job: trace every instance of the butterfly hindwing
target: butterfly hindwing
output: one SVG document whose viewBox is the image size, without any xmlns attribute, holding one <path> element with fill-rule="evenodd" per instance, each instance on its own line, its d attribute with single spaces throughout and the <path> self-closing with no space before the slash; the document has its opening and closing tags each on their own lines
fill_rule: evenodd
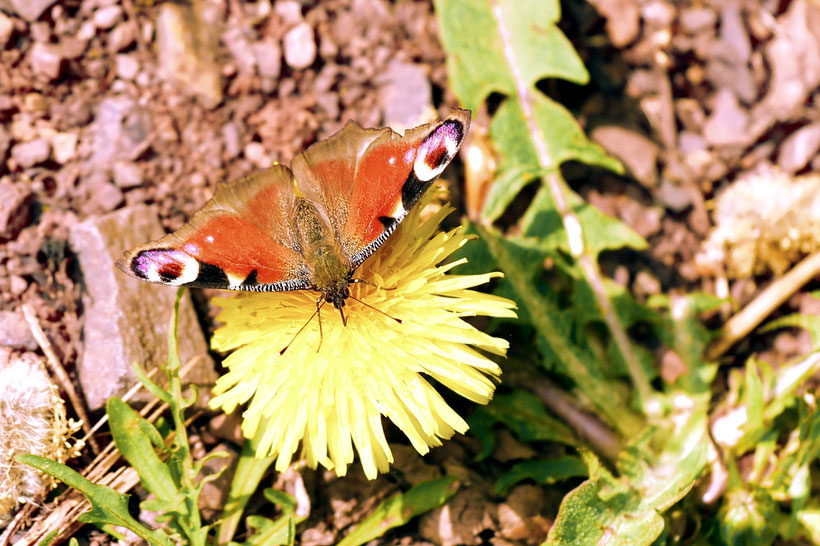
<svg viewBox="0 0 820 546">
<path fill-rule="evenodd" d="M 297 248 L 293 248 L 292 220 L 295 196 L 292 173 L 285 167 L 278 165 L 237 181 L 219 186 L 213 198 L 180 229 L 156 241 L 145 244 L 128 251 L 118 265 L 123 271 L 141 279 L 162 284 L 242 290 L 276 291 L 309 288 L 311 284 L 306 267 Z"/>
</svg>

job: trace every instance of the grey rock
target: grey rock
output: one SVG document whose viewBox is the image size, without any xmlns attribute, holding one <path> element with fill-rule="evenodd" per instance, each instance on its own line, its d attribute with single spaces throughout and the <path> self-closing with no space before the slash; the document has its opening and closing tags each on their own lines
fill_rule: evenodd
<svg viewBox="0 0 820 546">
<path fill-rule="evenodd" d="M 312 27 L 307 22 L 302 22 L 287 32 L 283 40 L 285 61 L 290 67 L 296 70 L 300 70 L 309 67 L 314 61 L 316 57 L 317 48 Z"/>
<path fill-rule="evenodd" d="M 47 9 L 56 1 L 54 0 L 9 0 L 11 5 L 10 7 L 19 15 L 30 22 L 37 20 L 40 16 Z"/>
<path fill-rule="evenodd" d="M 19 143 L 13 146 L 11 150 L 12 157 L 22 168 L 28 168 L 48 160 L 50 153 L 50 146 L 48 141 L 44 138 L 39 138 L 26 142 Z"/>
<path fill-rule="evenodd" d="M 153 128 L 150 116 L 147 110 L 140 106 L 133 99 L 122 96 L 104 98 L 97 106 L 94 121 L 90 129 L 93 151 L 89 164 L 90 170 L 105 171 L 117 160 L 133 160 L 145 151 L 150 143 L 149 139 Z"/>
<path fill-rule="evenodd" d="M 24 317 L 22 312 L 10 311 L 0 311 L 0 346 L 9 347 L 31 351 L 36 350 L 38 346 Z"/>
<path fill-rule="evenodd" d="M 617 126 L 601 126 L 594 129 L 591 134 L 592 139 L 621 161 L 638 181 L 646 187 L 655 187 L 658 181 L 657 166 L 657 159 L 660 150 L 659 146 L 646 137 L 636 132 Z"/>
<path fill-rule="evenodd" d="M 0 10 L 0 48 L 5 48 L 9 42 L 13 34 L 14 30 L 14 24 L 13 20 L 6 15 Z"/>
<path fill-rule="evenodd" d="M 253 47 L 255 55 L 256 64 L 261 77 L 278 78 L 281 70 L 281 60 L 282 52 L 279 43 L 273 40 L 268 39 L 255 43 Z"/>
<path fill-rule="evenodd" d="M 114 182 L 119 188 L 132 188 L 142 185 L 143 181 L 143 176 L 141 167 L 133 162 L 125 161 L 118 161 L 113 166 L 112 171 Z"/>
<path fill-rule="evenodd" d="M 216 62 L 216 50 L 217 38 L 214 32 L 214 26 L 206 23 L 198 11 L 204 3 L 196 3 L 194 7 L 162 3 L 156 22 L 156 38 L 160 76 L 173 82 L 181 89 L 195 95 L 205 108 L 215 108 L 222 100 L 221 66 Z"/>
<path fill-rule="evenodd" d="M 701 31 L 714 28 L 717 20 L 717 14 L 713 9 L 702 7 L 685 7 L 680 10 L 679 19 L 682 29 L 689 34 L 694 34 Z"/>
<path fill-rule="evenodd" d="M 746 110 L 741 107 L 731 90 L 724 88 L 717 91 L 714 97 L 713 112 L 704 125 L 704 137 L 710 144 L 719 146 L 742 145 L 748 142 L 749 136 L 747 132 L 749 120 Z"/>
<path fill-rule="evenodd" d="M 427 68 L 422 65 L 409 63 L 398 60 L 393 60 L 388 65 L 380 95 L 380 101 L 383 107 L 386 124 L 390 126 L 412 127 L 418 125 L 432 109 L 432 95 Z"/>
<path fill-rule="evenodd" d="M 113 52 L 120 52 L 132 46 L 136 41 L 138 31 L 136 23 L 132 21 L 128 21 L 117 25 L 109 35 L 108 46 L 109 50 Z"/>
<path fill-rule="evenodd" d="M 128 54 L 121 54 L 116 56 L 115 60 L 117 77 L 126 80 L 133 80 L 139 70 L 139 63 L 136 56 Z"/>
<path fill-rule="evenodd" d="M 54 44 L 42 43 L 36 43 L 30 48 L 28 59 L 34 73 L 52 80 L 58 78 L 62 70 L 63 58 L 59 46 Z"/>
<path fill-rule="evenodd" d="M 71 230 L 70 242 L 79 259 L 79 263 L 85 279 L 83 300 L 86 311 L 84 329 L 85 348 L 77 368 L 78 377 L 90 409 L 100 409 L 109 397 L 121 395 L 137 382 L 130 364 L 135 361 L 146 371 L 163 367 L 167 358 L 167 332 L 176 292 L 173 288 L 145 283 L 124 274 L 113 265 L 124 250 L 164 234 L 155 209 L 142 205 L 127 208 L 76 224 Z M 210 385 L 217 377 L 188 294 L 181 304 L 178 342 L 181 361 L 185 363 L 193 359 L 196 363 L 184 379 L 198 385 Z M 140 401 L 154 397 L 143 390 L 137 397 Z M 158 373 L 154 379 L 164 384 L 164 373 Z"/>
<path fill-rule="evenodd" d="M 222 136 L 224 144 L 224 152 L 227 158 L 231 159 L 237 156 L 242 150 L 240 135 L 240 131 L 234 122 L 227 122 L 222 128 Z"/>
<path fill-rule="evenodd" d="M 778 166 L 784 171 L 790 174 L 794 173 L 806 166 L 811 159 L 815 156 L 820 146 L 820 123 L 813 123 L 799 129 L 791 134 L 783 141 L 778 158 Z"/>
<path fill-rule="evenodd" d="M 744 25 L 739 5 L 732 3 L 728 3 L 721 12 L 720 39 L 726 45 L 726 49 L 732 52 L 735 62 L 744 63 L 748 62 L 751 52 L 751 46 L 750 39 Z"/>
<path fill-rule="evenodd" d="M 109 181 L 108 177 L 103 172 L 93 172 L 83 180 L 82 185 L 88 197 L 89 201 L 86 208 L 86 212 L 91 213 L 109 212 L 117 208 L 124 201 L 124 195 L 121 189 Z"/>
<path fill-rule="evenodd" d="M 14 239 L 24 227 L 28 225 L 31 220 L 31 206 L 34 200 L 34 196 L 30 189 L 25 184 L 0 183 L 0 240 L 7 240 Z"/>
<path fill-rule="evenodd" d="M 94 13 L 93 20 L 96 27 L 102 29 L 110 29 L 122 19 L 123 13 L 122 8 L 117 5 L 110 5 L 97 9 Z"/>
<path fill-rule="evenodd" d="M 284 22 L 289 25 L 295 25 L 302 21 L 301 5 L 298 1 L 292 0 L 281 0 L 274 3 L 274 12 L 281 17 Z"/>
</svg>

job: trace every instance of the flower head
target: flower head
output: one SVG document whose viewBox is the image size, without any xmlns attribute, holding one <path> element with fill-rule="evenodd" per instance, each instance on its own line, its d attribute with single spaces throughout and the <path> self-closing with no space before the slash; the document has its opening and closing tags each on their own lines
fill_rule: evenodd
<svg viewBox="0 0 820 546">
<path fill-rule="evenodd" d="M 382 426 L 382 415 L 390 419 L 405 433 L 414 447 L 423 454 L 455 433 L 467 431 L 467 423 L 447 405 L 425 375 L 470 400 L 484 404 L 491 399 L 501 368 L 474 348 L 504 356 L 509 343 L 479 331 L 462 318 L 472 316 L 515 317 L 512 301 L 471 290 L 501 273 L 477 275 L 447 275 L 448 271 L 464 261 L 438 265 L 470 239 L 458 228 L 444 234 L 436 229 L 453 207 L 445 206 L 424 222 L 419 215 L 429 197 L 410 212 L 405 220 L 378 250 L 357 269 L 355 276 L 368 284 L 351 284 L 351 296 L 345 304 L 346 327 L 336 309 L 326 305 L 319 320 L 310 318 L 316 310 L 317 293 L 306 291 L 278 293 L 239 293 L 232 297 L 213 300 L 222 309 L 218 318 L 225 324 L 214 333 L 213 348 L 222 351 L 234 350 L 223 363 L 230 371 L 217 381 L 211 405 L 230 413 L 240 404 L 251 401 L 243 415 L 243 435 L 258 440 L 257 456 L 277 455 L 276 469 L 285 470 L 301 445 L 301 455 L 312 468 L 320 464 L 343 476 L 354 457 L 354 445 L 368 479 L 386 471 L 393 460 Z"/>
</svg>

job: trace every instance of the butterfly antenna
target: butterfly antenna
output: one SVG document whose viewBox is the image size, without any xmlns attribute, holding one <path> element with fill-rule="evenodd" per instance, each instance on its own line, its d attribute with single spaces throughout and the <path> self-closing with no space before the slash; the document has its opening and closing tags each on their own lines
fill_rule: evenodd
<svg viewBox="0 0 820 546">
<path fill-rule="evenodd" d="M 401 319 L 394 317 L 375 307 L 353 296 L 347 296 L 351 299 L 360 303 L 365 306 L 378 312 L 391 319 L 396 321 L 397 323 L 402 324 L 403 322 Z"/>
<path fill-rule="evenodd" d="M 316 309 L 310 317 L 302 326 L 296 333 L 290 341 L 280 352 L 280 356 L 284 354 L 287 349 L 288 349 L 298 336 L 317 315 L 318 315 L 320 334 L 320 340 L 319 349 L 321 346 L 321 341 L 323 337 L 322 332 L 322 324 L 320 312 L 321 307 L 327 302 L 322 295 L 317 301 L 316 304 Z"/>
</svg>

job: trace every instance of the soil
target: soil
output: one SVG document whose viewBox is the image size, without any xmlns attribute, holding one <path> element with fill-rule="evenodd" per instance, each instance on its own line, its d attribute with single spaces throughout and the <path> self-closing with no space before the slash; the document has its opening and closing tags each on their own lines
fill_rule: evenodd
<svg viewBox="0 0 820 546">
<path fill-rule="evenodd" d="M 183 5 L 127 0 L 0 0 L 0 283 L 0 343 L 18 352 L 37 349 L 27 331 L 13 328 L 25 303 L 32 306 L 61 364 L 72 375 L 84 351 L 83 284 L 89 282 L 69 241 L 73 225 L 129 206 L 154 204 L 164 230 L 178 229 L 213 193 L 215 185 L 280 161 L 287 164 L 294 154 L 353 120 L 364 126 L 412 127 L 458 105 L 450 90 L 432 3 L 421 0 L 286 0 L 273 3 L 215 0 Z M 820 9 L 807 0 L 669 2 L 662 0 L 565 1 L 562 27 L 579 51 L 593 78 L 583 89 L 559 82 L 542 82 L 549 94 L 572 110 L 593 139 L 625 163 L 628 174 L 619 176 L 576 165 L 565 165 L 566 178 L 587 201 L 630 225 L 651 243 L 646 254 L 616 252 L 601 258 L 606 273 L 642 298 L 661 293 L 700 291 L 733 296 L 735 309 L 747 302 L 778 272 L 769 257 L 754 255 L 753 275 L 733 279 L 731 263 L 705 259 L 716 223 L 712 201 L 734 182 L 771 166 L 793 178 L 820 170 Z M 395 471 L 370 483 L 355 469 L 347 479 L 310 469 L 277 478 L 285 491 L 302 481 L 313 503 L 309 521 L 299 527 L 301 544 L 334 544 L 381 500 L 423 476 L 439 475 L 444 464 L 457 465 L 472 482 L 450 503 L 464 516 L 445 532 L 440 509 L 383 537 L 381 544 L 536 544 L 542 541 L 562 495 L 551 489 L 522 484 L 500 500 L 491 495 L 491 480 L 460 464 L 478 453 L 474 440 L 459 437 L 422 459 L 397 438 Z M 809 351 L 806 334 L 788 331 L 742 341 L 728 358 L 764 349 L 772 363 Z M 205 453 L 225 441 L 236 452 L 236 423 L 205 414 L 191 426 Z M 529 448 L 506 436 L 492 459 L 492 476 Z M 815 299 L 795 295 L 777 313 L 814 312 Z M 208 337 L 213 313 L 201 293 L 194 298 Z M 105 539 L 85 528 L 79 533 L 104 543 Z"/>
</svg>

